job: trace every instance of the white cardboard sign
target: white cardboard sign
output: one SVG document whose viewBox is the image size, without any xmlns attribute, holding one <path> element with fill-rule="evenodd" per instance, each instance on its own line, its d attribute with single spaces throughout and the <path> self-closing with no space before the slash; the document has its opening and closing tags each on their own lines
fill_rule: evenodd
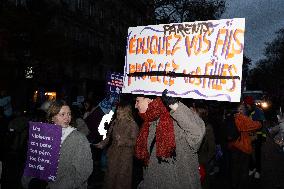
<svg viewBox="0 0 284 189">
<path fill-rule="evenodd" d="M 161 96 L 164 89 L 168 89 L 168 95 L 177 97 L 223 101 L 240 102 L 244 42 L 245 22 L 244 18 L 203 21 L 144 26 L 130 27 L 128 31 L 125 65 L 124 70 L 124 79 L 122 92 L 127 93 L 153 95 Z"/>
</svg>

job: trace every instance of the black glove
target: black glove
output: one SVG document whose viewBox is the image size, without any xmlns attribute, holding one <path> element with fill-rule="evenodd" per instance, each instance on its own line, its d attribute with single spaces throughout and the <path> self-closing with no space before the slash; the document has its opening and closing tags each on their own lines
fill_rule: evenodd
<svg viewBox="0 0 284 189">
<path fill-rule="evenodd" d="M 168 91 L 169 90 L 165 89 L 162 94 L 162 97 L 161 98 L 163 102 L 165 105 L 165 106 L 169 107 L 167 106 L 172 105 L 179 102 L 179 98 L 167 96 Z"/>
<path fill-rule="evenodd" d="M 46 188 L 48 184 L 49 183 L 45 181 L 37 178 L 34 178 L 29 182 L 28 189 L 46 189 Z"/>
</svg>

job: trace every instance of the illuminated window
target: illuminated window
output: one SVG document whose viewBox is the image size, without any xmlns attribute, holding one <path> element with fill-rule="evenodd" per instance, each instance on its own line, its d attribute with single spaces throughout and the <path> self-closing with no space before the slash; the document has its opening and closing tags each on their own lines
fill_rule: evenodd
<svg viewBox="0 0 284 189">
<path fill-rule="evenodd" d="M 56 92 L 45 92 L 45 95 L 47 100 L 51 100 L 51 101 L 56 99 Z"/>
<path fill-rule="evenodd" d="M 37 102 L 38 96 L 38 91 L 34 91 L 33 98 L 33 102 Z"/>
<path fill-rule="evenodd" d="M 29 79 L 33 78 L 34 72 L 33 71 L 33 67 L 32 66 L 28 66 L 27 68 L 26 66 L 25 73 L 25 78 Z"/>
</svg>

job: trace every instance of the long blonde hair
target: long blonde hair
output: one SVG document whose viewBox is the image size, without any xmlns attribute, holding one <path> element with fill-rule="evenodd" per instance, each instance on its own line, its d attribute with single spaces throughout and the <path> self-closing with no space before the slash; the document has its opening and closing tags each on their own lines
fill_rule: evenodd
<svg viewBox="0 0 284 189">
<path fill-rule="evenodd" d="M 130 105 L 126 105 L 124 106 L 118 105 L 117 110 L 117 119 L 123 119 L 134 120 L 134 119 L 132 111 L 132 106 Z"/>
</svg>

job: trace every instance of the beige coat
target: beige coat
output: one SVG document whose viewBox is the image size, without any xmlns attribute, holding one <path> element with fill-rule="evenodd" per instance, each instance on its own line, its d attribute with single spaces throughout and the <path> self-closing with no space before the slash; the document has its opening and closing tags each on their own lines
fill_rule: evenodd
<svg viewBox="0 0 284 189">
<path fill-rule="evenodd" d="M 132 173 L 133 161 L 134 151 L 134 147 L 139 128 L 136 122 L 132 119 L 124 119 L 120 120 L 116 120 L 110 128 L 110 134 L 104 142 L 110 139 L 112 140 L 111 144 L 107 152 L 107 170 L 105 178 L 105 184 L 104 188 L 109 189 L 131 189 Z"/>
<path fill-rule="evenodd" d="M 171 115 L 174 120 L 175 139 L 176 145 L 176 157 L 167 159 L 159 162 L 156 156 L 156 145 L 154 145 L 153 150 L 151 154 L 149 164 L 144 170 L 143 176 L 144 180 L 139 184 L 138 188 L 147 189 L 201 189 L 200 180 L 198 166 L 198 157 L 197 152 L 202 140 L 205 133 L 205 125 L 201 118 L 197 114 L 180 102 L 176 111 L 171 113 Z M 155 136 L 155 132 L 158 121 L 155 121 L 150 123 L 151 124 L 148 139 L 148 151 L 150 151 L 150 146 Z"/>
</svg>

